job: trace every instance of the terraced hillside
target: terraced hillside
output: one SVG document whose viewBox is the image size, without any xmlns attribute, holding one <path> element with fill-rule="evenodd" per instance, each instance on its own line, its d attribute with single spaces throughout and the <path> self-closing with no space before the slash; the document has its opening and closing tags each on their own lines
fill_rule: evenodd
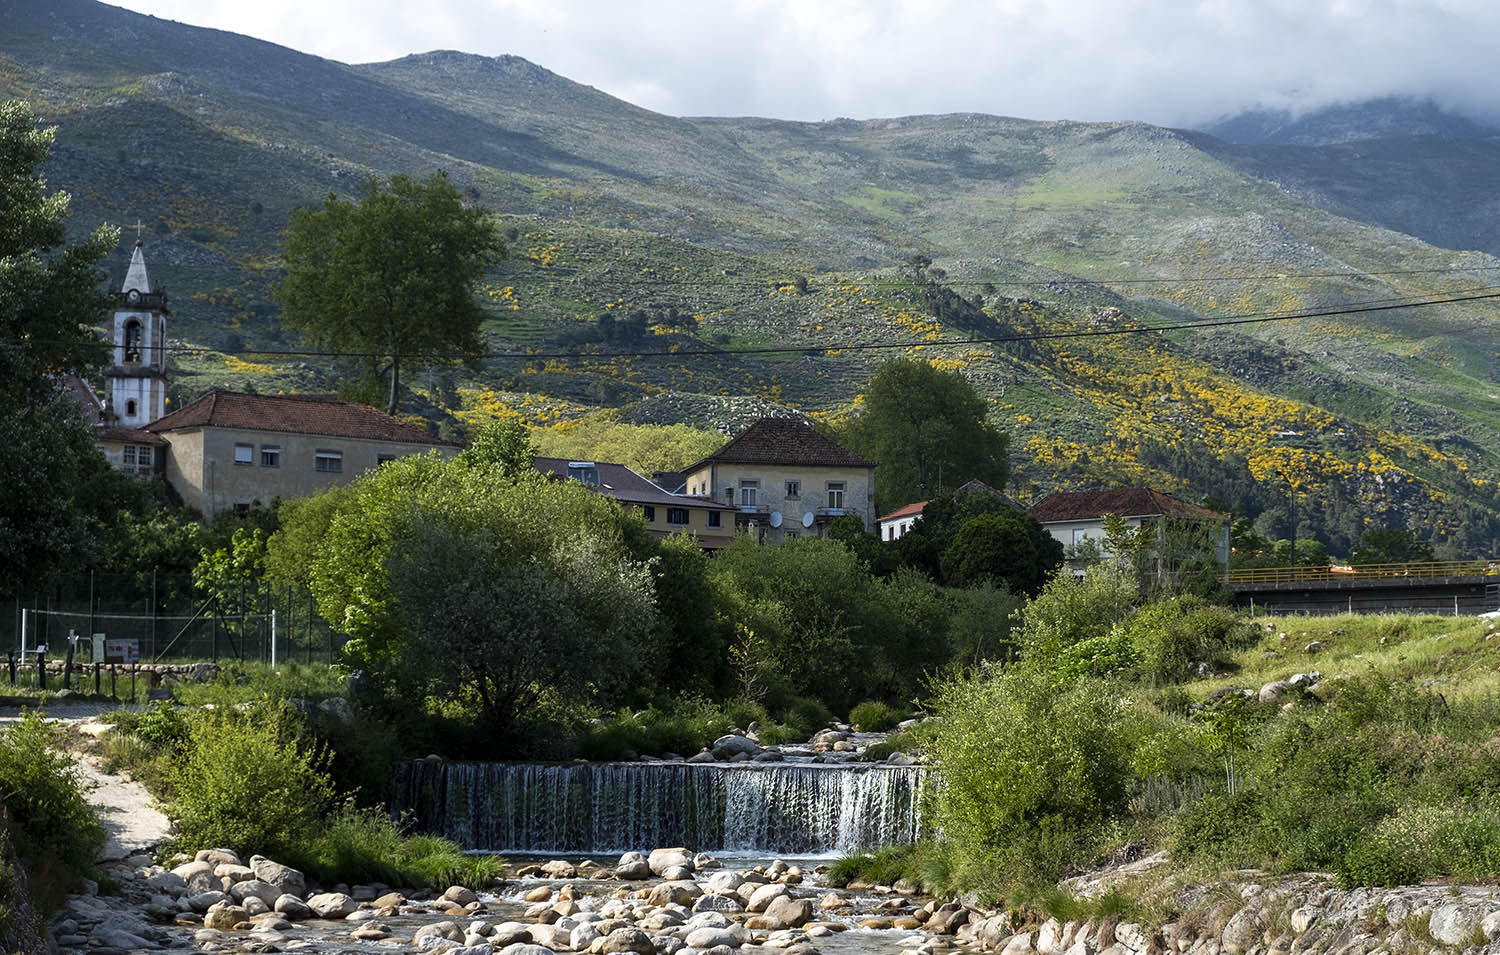
<svg viewBox="0 0 1500 955">
<path fill-rule="evenodd" d="M 274 390 L 328 388 L 339 363 L 296 355 L 297 339 L 280 328 L 268 292 L 289 211 L 377 175 L 446 169 L 472 200 L 496 209 L 513 254 L 487 278 L 490 355 L 474 367 L 443 367 L 419 377 L 410 407 L 452 428 L 504 413 L 555 426 L 599 406 L 637 406 L 640 420 L 684 417 L 714 396 L 749 395 L 829 418 L 850 412 L 875 362 L 898 354 L 961 368 L 991 397 L 995 419 L 1013 433 L 1015 493 L 1140 480 L 1193 497 L 1210 495 L 1282 536 L 1292 493 L 1298 519 L 1341 552 L 1366 525 L 1415 523 L 1452 553 L 1500 550 L 1500 357 L 1495 328 L 1500 258 L 1439 247 L 1489 248 L 1482 215 L 1421 238 L 1394 229 L 1388 194 L 1392 179 L 1348 156 L 1316 170 L 1350 192 L 1340 203 L 1283 181 L 1288 161 L 1198 134 L 1135 124 L 1051 123 L 970 114 L 819 123 L 662 117 L 518 60 L 437 52 L 351 67 L 223 32 L 195 29 L 83 0 L 0 0 L 0 95 L 28 97 L 61 130 L 47 175 L 74 194 L 74 225 L 141 222 L 155 276 L 169 287 L 175 308 L 178 400 L 219 382 Z M 1423 178 L 1412 202 L 1442 191 L 1445 202 L 1493 203 L 1482 179 L 1454 175 L 1450 188 Z M 1311 311 L 1342 314 L 1154 333 L 1147 326 Z M 1370 312 L 1359 305 L 1446 302 Z"/>
</svg>

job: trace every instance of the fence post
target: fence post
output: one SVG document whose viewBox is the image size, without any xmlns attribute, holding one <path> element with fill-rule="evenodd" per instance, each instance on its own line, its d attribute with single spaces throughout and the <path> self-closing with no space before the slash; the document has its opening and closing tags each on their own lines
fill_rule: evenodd
<svg viewBox="0 0 1500 955">
<path fill-rule="evenodd" d="M 102 664 L 98 661 L 93 662 L 94 688 L 94 692 L 96 696 L 100 694 L 101 684 L 101 674 Z"/>
<path fill-rule="evenodd" d="M 38 649 L 36 652 L 36 658 L 38 689 L 45 691 L 47 688 L 47 682 L 45 661 L 46 655 L 45 649 Z"/>
<path fill-rule="evenodd" d="M 18 651 L 12 649 L 8 651 L 8 662 L 9 678 L 12 688 L 17 684 L 18 676 Z"/>
<path fill-rule="evenodd" d="M 112 663 L 108 665 L 111 679 L 111 690 L 110 697 L 118 701 L 117 672 L 117 668 L 116 664 Z"/>
<path fill-rule="evenodd" d="M 77 639 L 76 634 L 70 632 L 68 643 L 65 655 L 65 664 L 63 674 L 63 689 L 68 690 L 72 690 L 72 669 L 74 662 L 75 651 Z"/>
</svg>

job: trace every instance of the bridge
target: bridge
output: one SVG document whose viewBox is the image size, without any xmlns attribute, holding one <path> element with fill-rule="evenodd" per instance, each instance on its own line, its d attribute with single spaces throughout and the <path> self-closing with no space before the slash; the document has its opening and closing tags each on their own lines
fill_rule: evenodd
<svg viewBox="0 0 1500 955">
<path fill-rule="evenodd" d="M 1235 605 L 1257 614 L 1308 613 L 1312 614 L 1406 612 L 1470 615 L 1500 610 L 1500 560 L 1473 560 L 1339 566 L 1323 566 L 1239 569 L 1228 572 L 1224 581 L 1234 594 Z"/>
</svg>

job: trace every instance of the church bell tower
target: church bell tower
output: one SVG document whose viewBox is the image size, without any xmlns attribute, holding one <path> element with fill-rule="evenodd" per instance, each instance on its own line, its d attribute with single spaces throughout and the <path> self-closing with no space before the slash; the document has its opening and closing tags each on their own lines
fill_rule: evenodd
<svg viewBox="0 0 1500 955">
<path fill-rule="evenodd" d="M 139 428 L 165 415 L 166 406 L 167 363 L 165 325 L 168 312 L 166 293 L 152 288 L 143 255 L 142 242 L 138 239 L 124 280 L 117 294 L 117 304 L 113 313 L 112 358 L 107 374 L 107 406 L 115 424 L 127 428 Z"/>
</svg>

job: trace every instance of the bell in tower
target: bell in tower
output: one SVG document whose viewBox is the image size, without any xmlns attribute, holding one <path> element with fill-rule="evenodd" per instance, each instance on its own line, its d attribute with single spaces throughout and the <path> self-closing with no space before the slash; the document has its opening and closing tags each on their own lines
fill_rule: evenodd
<svg viewBox="0 0 1500 955">
<path fill-rule="evenodd" d="M 119 427 L 138 428 L 164 416 L 166 407 L 167 368 L 165 324 L 168 314 L 166 293 L 152 287 L 143 255 L 143 243 L 137 239 L 125 278 L 116 294 L 117 303 L 113 313 L 112 360 L 107 373 L 108 404 Z"/>
</svg>

